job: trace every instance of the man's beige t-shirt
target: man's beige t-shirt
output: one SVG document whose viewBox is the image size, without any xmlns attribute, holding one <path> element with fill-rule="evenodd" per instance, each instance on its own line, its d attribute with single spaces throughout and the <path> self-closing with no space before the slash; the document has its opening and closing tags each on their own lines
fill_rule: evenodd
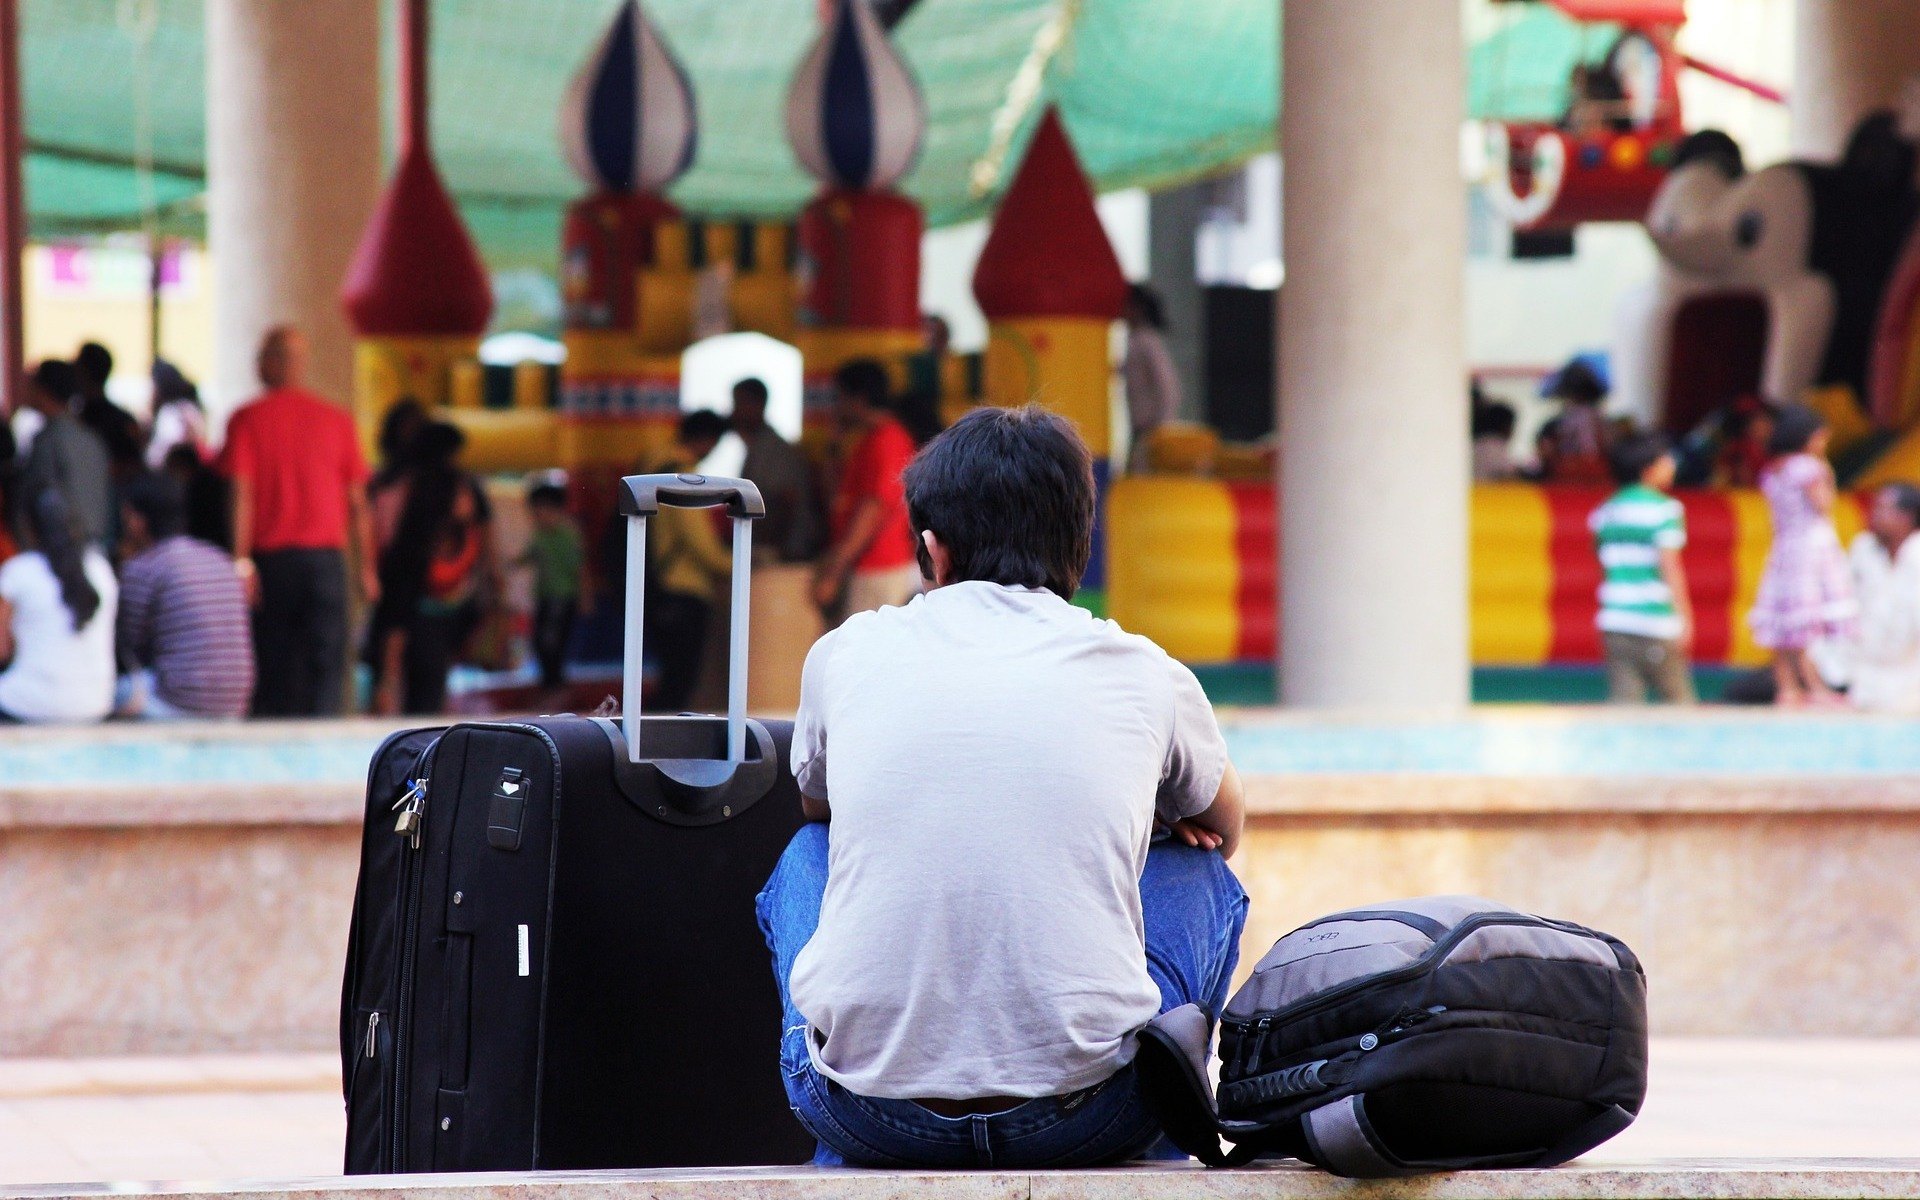
<svg viewBox="0 0 1920 1200">
<path fill-rule="evenodd" d="M 1146 969 L 1139 883 L 1155 821 L 1190 817 L 1212 804 L 1228 762 L 1223 738 L 1195 675 L 1152 644 L 1045 591 L 974 581 L 939 588 L 902 606 L 856 616 L 817 643 L 806 661 L 792 762 L 802 790 L 831 804 L 829 872 L 818 931 L 796 959 L 790 983 L 793 1003 L 809 1022 L 815 1066 L 856 1094 L 890 1099 L 1053 1096 L 1099 1083 L 1132 1060 L 1136 1032 L 1159 1012 L 1160 994 Z"/>
</svg>

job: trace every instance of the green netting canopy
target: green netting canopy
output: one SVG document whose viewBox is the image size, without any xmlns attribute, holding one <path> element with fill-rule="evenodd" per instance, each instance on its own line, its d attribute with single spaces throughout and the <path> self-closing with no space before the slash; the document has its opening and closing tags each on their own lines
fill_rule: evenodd
<svg viewBox="0 0 1920 1200">
<path fill-rule="evenodd" d="M 925 94 L 930 120 L 924 151 L 905 184 L 935 226 L 982 214 L 991 204 L 981 180 L 1005 181 L 1043 107 L 1058 104 L 1087 167 L 1101 189 L 1162 185 L 1219 171 L 1272 146 L 1277 112 L 1279 4 L 1268 0 L 919 0 L 892 33 Z M 25 0 L 22 31 L 28 148 L 28 205 L 35 237 L 137 227 L 151 211 L 165 230 L 196 233 L 204 179 L 203 0 Z M 555 132 L 561 93 L 614 12 L 617 0 L 436 0 L 433 7 L 433 131 L 440 164 L 493 265 L 549 265 L 556 254 L 560 209 L 585 189 L 564 166 Z M 649 0 L 645 11 L 686 66 L 699 104 L 700 142 L 695 165 L 670 191 L 683 208 L 708 215 L 775 216 L 795 212 L 815 188 L 789 151 L 783 127 L 787 83 L 817 29 L 817 0 Z"/>
<path fill-rule="evenodd" d="M 1600 63 L 1620 36 L 1620 26 L 1605 23 L 1579 24 L 1549 4 L 1507 4 L 1502 26 L 1470 48 L 1468 58 L 1467 116 L 1474 119 L 1540 121 L 1555 121 L 1565 113 L 1571 100 L 1571 75 L 1575 65 Z"/>
</svg>

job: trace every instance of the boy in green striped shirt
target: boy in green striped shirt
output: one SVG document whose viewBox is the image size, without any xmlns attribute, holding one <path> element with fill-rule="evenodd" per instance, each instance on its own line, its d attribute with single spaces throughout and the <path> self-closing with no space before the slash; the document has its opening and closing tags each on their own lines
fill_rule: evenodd
<svg viewBox="0 0 1920 1200">
<path fill-rule="evenodd" d="M 1610 701 L 1638 705 L 1649 698 L 1668 703 L 1690 703 L 1695 699 L 1687 657 L 1692 638 L 1692 616 L 1681 555 L 1686 536 L 1682 505 L 1666 492 L 1674 480 L 1675 460 L 1662 436 L 1642 432 L 1617 441 L 1608 451 L 1609 466 L 1621 488 L 1590 515 L 1602 572 L 1597 623 L 1604 643 Z"/>
</svg>

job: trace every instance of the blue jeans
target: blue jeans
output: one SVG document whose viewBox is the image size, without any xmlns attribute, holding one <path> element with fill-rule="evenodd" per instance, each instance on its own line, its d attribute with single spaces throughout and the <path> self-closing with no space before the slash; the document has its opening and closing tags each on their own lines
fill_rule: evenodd
<svg viewBox="0 0 1920 1200">
<path fill-rule="evenodd" d="M 808 1022 L 793 1006 L 788 986 L 794 962 L 817 928 L 827 877 L 829 825 L 809 823 L 794 837 L 757 902 L 759 922 L 771 950 L 785 1018 L 781 1055 L 789 1104 L 821 1145 L 814 1164 L 887 1167 L 1002 1168 L 1085 1167 L 1169 1155 L 1128 1066 L 1100 1084 L 1065 1096 L 1037 1098 L 999 1113 L 944 1117 L 912 1101 L 858 1096 L 818 1072 L 808 1055 Z M 1220 855 L 1162 841 L 1151 849 L 1141 881 L 1147 970 L 1161 991 L 1161 1011 L 1196 1002 L 1217 1018 L 1226 1001 L 1247 909 L 1247 896 Z"/>
</svg>

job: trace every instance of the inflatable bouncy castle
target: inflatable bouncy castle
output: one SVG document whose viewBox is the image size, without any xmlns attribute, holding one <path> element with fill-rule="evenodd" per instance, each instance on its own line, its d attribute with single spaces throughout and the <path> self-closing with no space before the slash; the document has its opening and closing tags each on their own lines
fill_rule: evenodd
<svg viewBox="0 0 1920 1200">
<path fill-rule="evenodd" d="M 662 452 L 681 409 L 681 357 L 694 342 L 721 333 L 757 332 L 799 348 L 806 366 L 809 442 L 822 440 L 832 372 L 853 358 L 878 358 L 904 385 L 907 359 L 921 349 L 919 250 L 925 224 L 917 205 L 892 189 L 918 157 L 926 117 L 917 86 L 867 4 L 839 0 L 795 73 L 785 123 L 794 154 L 823 186 L 794 222 L 706 219 L 685 215 L 664 193 L 698 153 L 699 110 L 691 79 L 637 0 L 624 0 L 565 92 L 559 134 L 568 163 L 590 190 L 564 213 L 561 254 L 564 361 L 555 387 L 533 363 L 516 373 L 506 406 L 487 406 L 475 353 L 491 304 L 484 272 L 419 136 L 405 144 L 393 185 L 363 249 L 347 298 L 366 338 L 357 409 L 369 444 L 386 409 L 404 395 L 432 404 L 467 433 L 466 462 L 486 472 L 566 468 L 587 479 L 627 471 Z"/>
<path fill-rule="evenodd" d="M 1913 145 L 1901 135 L 1890 113 L 1865 118 L 1838 163 L 1787 162 L 1748 172 L 1732 139 L 1711 131 L 1691 135 L 1647 215 L 1646 226 L 1661 260 L 1653 285 L 1628 302 L 1615 355 L 1615 399 L 1623 410 L 1680 435 L 1742 396 L 1801 400 L 1813 389 L 1836 389 L 1840 404 L 1824 403 L 1840 432 L 1864 426 L 1869 399 L 1867 381 L 1874 335 L 1892 268 L 1920 210 Z"/>
<path fill-rule="evenodd" d="M 471 407 L 479 403 L 478 343 L 492 310 L 492 293 L 480 256 L 434 163 L 428 134 L 427 11 L 423 2 L 403 8 L 399 61 L 399 140 L 395 170 L 378 202 L 350 264 L 340 299 L 357 336 L 353 406 L 369 451 L 386 410 L 404 397 L 436 408 Z"/>
<path fill-rule="evenodd" d="M 1111 329 L 1125 308 L 1129 286 L 1098 215 L 1092 185 L 1081 168 L 1056 110 L 1049 109 L 1042 117 L 1021 164 L 1001 200 L 973 276 L 973 292 L 989 323 L 984 369 L 985 401 L 1009 407 L 1035 401 L 1070 418 L 1092 451 L 1101 505 L 1095 536 L 1095 554 L 1083 583 L 1084 601 L 1098 610 L 1105 581 L 1106 500 L 1111 444 Z"/>
<path fill-rule="evenodd" d="M 871 5 L 857 0 L 838 0 L 821 35 L 802 60 L 789 93 L 786 117 L 787 138 L 798 160 L 823 187 L 799 217 L 800 277 L 799 344 L 806 358 L 809 406 L 818 412 L 828 399 L 833 371 L 851 359 L 874 358 L 888 366 L 898 389 L 906 384 L 906 360 L 922 347 L 919 287 L 924 218 L 918 205 L 892 188 L 912 168 L 925 135 L 926 111 L 915 81 L 882 30 Z"/>
</svg>

